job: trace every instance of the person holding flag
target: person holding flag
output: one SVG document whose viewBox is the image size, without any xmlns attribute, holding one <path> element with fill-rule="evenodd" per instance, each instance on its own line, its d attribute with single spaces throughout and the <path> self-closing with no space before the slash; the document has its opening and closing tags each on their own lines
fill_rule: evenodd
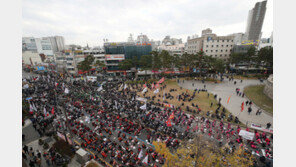
<svg viewBox="0 0 296 167">
<path fill-rule="evenodd" d="M 244 109 L 244 102 L 242 102 L 241 107 L 241 113 Z"/>
</svg>

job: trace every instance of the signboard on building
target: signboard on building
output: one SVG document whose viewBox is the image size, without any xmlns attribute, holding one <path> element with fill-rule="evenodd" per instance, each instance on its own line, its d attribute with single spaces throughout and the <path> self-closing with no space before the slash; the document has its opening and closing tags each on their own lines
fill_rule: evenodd
<svg viewBox="0 0 296 167">
<path fill-rule="evenodd" d="M 258 45 L 259 44 L 259 40 L 245 40 L 247 41 L 242 41 L 241 45 Z"/>
<path fill-rule="evenodd" d="M 124 54 L 106 54 L 105 56 L 106 60 L 124 60 L 125 59 Z"/>
</svg>

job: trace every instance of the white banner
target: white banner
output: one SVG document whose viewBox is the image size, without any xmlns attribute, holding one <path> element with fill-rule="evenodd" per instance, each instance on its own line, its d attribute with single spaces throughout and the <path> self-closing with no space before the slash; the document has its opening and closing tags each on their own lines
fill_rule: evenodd
<svg viewBox="0 0 296 167">
<path fill-rule="evenodd" d="M 142 94 L 146 92 L 147 92 L 147 88 L 146 86 L 142 92 Z"/>
<path fill-rule="evenodd" d="M 144 102 L 148 101 L 147 100 L 146 98 L 138 97 L 136 97 L 136 100 Z"/>
<path fill-rule="evenodd" d="M 250 128 L 255 129 L 266 132 L 271 133 L 273 133 L 273 129 L 266 129 L 262 127 L 262 126 L 257 124 L 251 123 L 251 124 Z"/>
<path fill-rule="evenodd" d="M 239 135 L 248 140 L 253 140 L 254 136 L 254 133 L 246 131 L 247 130 L 240 130 Z"/>
</svg>

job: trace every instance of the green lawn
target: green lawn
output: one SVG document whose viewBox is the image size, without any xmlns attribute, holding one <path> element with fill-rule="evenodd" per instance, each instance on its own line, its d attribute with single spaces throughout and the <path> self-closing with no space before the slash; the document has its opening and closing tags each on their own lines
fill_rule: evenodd
<svg viewBox="0 0 296 167">
<path fill-rule="evenodd" d="M 264 85 L 257 85 L 255 86 L 249 86 L 244 89 L 244 92 L 247 97 L 251 100 L 259 107 L 272 114 L 273 112 L 273 100 L 271 99 L 263 93 Z"/>
</svg>

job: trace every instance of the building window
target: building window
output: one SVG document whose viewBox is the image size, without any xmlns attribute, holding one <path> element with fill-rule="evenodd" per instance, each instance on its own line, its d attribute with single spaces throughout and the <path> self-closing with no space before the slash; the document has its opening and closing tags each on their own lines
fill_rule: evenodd
<svg viewBox="0 0 296 167">
<path fill-rule="evenodd" d="M 231 45 L 230 45 L 231 47 L 233 46 Z"/>
<path fill-rule="evenodd" d="M 213 52 L 213 50 L 210 51 Z"/>
<path fill-rule="evenodd" d="M 216 47 L 219 47 L 219 45 L 216 45 Z"/>
<path fill-rule="evenodd" d="M 215 51 L 218 52 L 218 50 Z"/>
<path fill-rule="evenodd" d="M 224 40 L 221 41 L 224 42 Z"/>
<path fill-rule="evenodd" d="M 205 51 L 208 52 L 208 50 Z"/>
<path fill-rule="evenodd" d="M 230 41 L 233 42 L 233 41 L 234 40 Z"/>
<path fill-rule="evenodd" d="M 228 47 L 228 45 L 225 46 Z"/>
<path fill-rule="evenodd" d="M 217 57 L 217 55 L 214 56 Z"/>
<path fill-rule="evenodd" d="M 225 50 L 226 53 L 228 50 Z"/>
<path fill-rule="evenodd" d="M 219 56 L 222 57 L 222 54 Z"/>
<path fill-rule="evenodd" d="M 221 45 L 221 47 L 224 47 L 224 45 Z"/>
<path fill-rule="evenodd" d="M 208 47 L 208 45 L 205 46 Z"/>
<path fill-rule="evenodd" d="M 223 50 L 220 51 L 223 52 Z"/>
<path fill-rule="evenodd" d="M 226 41 L 229 42 L 229 40 Z"/>
<path fill-rule="evenodd" d="M 225 57 L 227 57 L 227 54 L 225 54 Z"/>
<path fill-rule="evenodd" d="M 214 47 L 214 45 L 211 46 Z"/>
<path fill-rule="evenodd" d="M 219 42 L 219 40 L 216 41 Z"/>
<path fill-rule="evenodd" d="M 230 49 L 230 53 L 232 50 L 233 49 Z"/>
</svg>

